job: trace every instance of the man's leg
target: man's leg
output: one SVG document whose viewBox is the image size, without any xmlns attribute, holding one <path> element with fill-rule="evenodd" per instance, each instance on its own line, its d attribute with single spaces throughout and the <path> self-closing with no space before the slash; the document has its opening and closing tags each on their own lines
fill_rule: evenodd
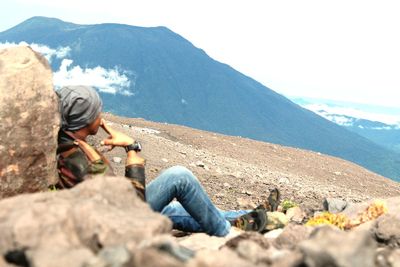
<svg viewBox="0 0 400 267">
<path fill-rule="evenodd" d="M 172 221 L 174 225 L 174 229 L 177 229 L 188 232 L 205 232 L 203 228 L 199 224 L 183 207 L 178 201 L 173 201 L 165 207 L 161 212 L 164 215 L 169 217 Z M 248 213 L 252 210 L 236 210 L 224 211 L 217 208 L 220 214 L 228 221 L 233 222 L 239 217 Z"/>
<path fill-rule="evenodd" d="M 230 223 L 224 217 L 219 210 L 215 207 L 197 179 L 186 167 L 176 166 L 168 169 L 161 173 L 162 174 L 146 186 L 146 199 L 154 211 L 162 212 L 167 215 L 172 215 L 171 219 L 174 219 L 173 215 L 181 214 L 183 211 L 187 211 L 197 224 L 193 224 L 193 221 L 187 222 L 183 222 L 183 229 L 189 231 L 203 231 L 210 235 L 223 236 L 228 235 L 230 228 Z M 175 197 L 181 206 L 173 203 L 167 208 L 166 208 Z M 175 219 L 179 218 L 176 215 Z"/>
</svg>

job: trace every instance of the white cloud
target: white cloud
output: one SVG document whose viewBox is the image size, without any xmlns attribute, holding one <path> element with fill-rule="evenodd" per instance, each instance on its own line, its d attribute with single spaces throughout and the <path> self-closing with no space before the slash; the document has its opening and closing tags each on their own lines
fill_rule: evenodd
<svg viewBox="0 0 400 267">
<path fill-rule="evenodd" d="M 337 124 L 344 126 L 352 126 L 354 122 L 354 119 L 348 118 L 342 115 L 335 115 L 324 113 L 319 113 L 317 114 L 321 115 L 327 119 Z"/>
<path fill-rule="evenodd" d="M 116 93 L 128 96 L 134 95 L 129 89 L 131 82 L 128 77 L 128 75 L 133 76 L 131 72 L 119 70 L 116 66 L 114 69 L 106 69 L 100 66 L 93 68 L 87 68 L 83 69 L 79 66 L 73 66 L 73 60 L 66 58 L 69 54 L 71 50 L 70 47 L 58 47 L 56 50 L 45 45 L 33 43 L 29 44 L 27 42 L 13 43 L 5 42 L 7 43 L 0 43 L 0 49 L 5 48 L 19 46 L 30 46 L 35 51 L 40 53 L 50 62 L 54 57 L 62 60 L 59 70 L 53 73 L 53 82 L 55 87 L 58 88 L 69 85 L 86 85 L 96 87 L 100 91 L 106 93 L 116 94 Z"/>
<path fill-rule="evenodd" d="M 54 85 L 57 87 L 67 86 L 68 85 L 84 85 L 93 86 L 99 89 L 101 92 L 115 94 L 117 93 L 129 96 L 134 95 L 129 90 L 131 83 L 127 76 L 130 72 L 121 71 L 117 68 L 111 69 L 106 69 L 102 67 L 98 66 L 94 68 L 87 68 L 83 69 L 79 66 L 73 66 L 73 60 L 69 59 L 64 59 L 61 64 L 60 69 L 54 73 L 53 78 Z"/>
<path fill-rule="evenodd" d="M 383 114 L 363 111 L 353 108 L 325 105 L 327 104 L 310 104 L 306 105 L 303 105 L 303 107 L 312 111 L 324 117 L 341 125 L 345 125 L 350 123 L 350 121 L 342 117 L 340 118 L 336 116 L 334 120 L 332 114 L 343 115 L 352 117 L 360 119 L 364 119 L 374 121 L 382 122 L 391 125 L 400 125 L 399 117 L 394 115 Z M 326 112 L 320 112 L 324 110 Z"/>
<path fill-rule="evenodd" d="M 4 43 L 0 43 L 0 49 L 5 48 L 19 46 L 29 46 L 35 51 L 40 53 L 41 54 L 51 63 L 52 59 L 55 57 L 60 59 L 64 58 L 69 55 L 69 53 L 71 50 L 71 48 L 67 46 L 68 47 L 59 47 L 55 49 L 53 49 L 45 45 L 33 43 L 28 44 L 27 42 L 13 43 L 15 42 L 6 42 Z"/>
</svg>

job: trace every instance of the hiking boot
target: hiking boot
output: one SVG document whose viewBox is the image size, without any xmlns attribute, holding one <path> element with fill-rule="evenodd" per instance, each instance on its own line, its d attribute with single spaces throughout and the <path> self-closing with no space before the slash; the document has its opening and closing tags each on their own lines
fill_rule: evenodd
<svg viewBox="0 0 400 267">
<path fill-rule="evenodd" d="M 256 209 L 264 209 L 267 211 L 273 211 L 271 212 L 277 211 L 279 205 L 281 200 L 281 194 L 278 188 L 273 188 L 275 189 L 270 190 L 270 194 L 265 202 L 259 205 Z"/>
<path fill-rule="evenodd" d="M 241 216 L 230 222 L 232 226 L 234 226 L 242 230 L 247 231 L 252 231 L 263 232 L 267 223 L 267 214 L 266 210 L 261 208 L 257 208 L 248 213 Z"/>
</svg>

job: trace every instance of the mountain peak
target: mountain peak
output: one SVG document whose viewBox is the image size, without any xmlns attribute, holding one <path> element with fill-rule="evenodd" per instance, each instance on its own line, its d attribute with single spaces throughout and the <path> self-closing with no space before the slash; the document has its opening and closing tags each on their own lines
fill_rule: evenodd
<svg viewBox="0 0 400 267">
<path fill-rule="evenodd" d="M 78 25 L 60 20 L 61 19 L 47 17 L 39 16 L 34 16 L 11 28 L 4 32 L 12 31 L 15 32 L 23 32 L 33 30 L 37 30 L 41 28 L 47 28 L 64 29 L 71 28 L 79 26 Z"/>
</svg>

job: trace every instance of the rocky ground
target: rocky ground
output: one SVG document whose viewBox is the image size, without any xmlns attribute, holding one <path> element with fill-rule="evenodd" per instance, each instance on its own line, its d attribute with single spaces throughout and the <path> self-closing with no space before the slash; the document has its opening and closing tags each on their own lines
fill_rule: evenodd
<svg viewBox="0 0 400 267">
<path fill-rule="evenodd" d="M 162 170 L 175 165 L 182 165 L 188 168 L 197 176 L 216 205 L 223 209 L 251 208 L 266 198 L 270 189 L 277 187 L 281 190 L 283 199 L 292 200 L 299 204 L 304 210 L 309 211 L 322 209 L 322 202 L 324 198 L 339 198 L 351 202 L 359 202 L 374 198 L 383 198 L 400 195 L 400 184 L 389 179 L 376 174 L 348 161 L 314 152 L 236 137 L 219 134 L 171 124 L 150 122 L 142 119 L 134 119 L 115 116 L 111 114 L 103 114 L 106 120 L 114 129 L 122 131 L 140 141 L 143 147 L 142 156 L 147 159 L 146 171 L 148 182 L 155 178 Z M 125 152 L 118 147 L 113 150 L 104 153 L 110 160 L 117 174 L 124 175 L 124 168 Z M 98 135 L 89 141 L 100 149 L 99 142 L 107 136 L 101 129 Z M 118 158 L 123 160 L 118 163 Z"/>
</svg>

